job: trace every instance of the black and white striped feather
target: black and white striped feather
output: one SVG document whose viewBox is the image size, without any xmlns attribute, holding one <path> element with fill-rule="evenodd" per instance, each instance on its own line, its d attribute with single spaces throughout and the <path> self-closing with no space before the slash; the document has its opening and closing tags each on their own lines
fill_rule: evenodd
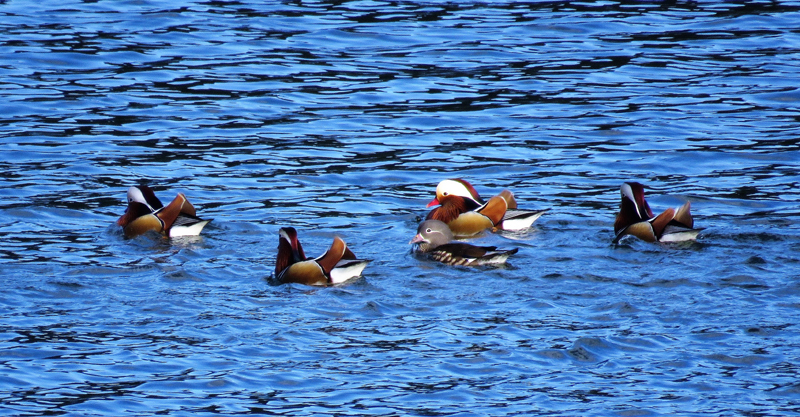
<svg viewBox="0 0 800 417">
<path fill-rule="evenodd" d="M 434 260 L 450 265 L 468 266 L 491 265 L 504 264 L 510 256 L 518 252 L 518 248 L 507 250 L 500 250 L 493 246 L 478 246 L 461 242 L 451 242 L 453 235 L 446 223 L 436 220 L 426 220 L 419 225 L 416 236 L 409 242 L 416 245 L 416 252 L 426 254 Z"/>
</svg>

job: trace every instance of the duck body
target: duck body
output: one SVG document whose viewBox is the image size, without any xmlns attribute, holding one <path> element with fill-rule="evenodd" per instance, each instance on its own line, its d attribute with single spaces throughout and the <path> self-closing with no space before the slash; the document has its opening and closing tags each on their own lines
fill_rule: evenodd
<svg viewBox="0 0 800 417">
<path fill-rule="evenodd" d="M 335 237 L 331 247 L 322 255 L 316 258 L 307 258 L 299 241 L 296 230 L 292 226 L 279 229 L 279 243 L 275 269 L 275 278 L 282 283 L 296 283 L 319 286 L 335 285 L 361 275 L 369 261 L 358 259 L 341 238 Z"/>
<path fill-rule="evenodd" d="M 447 224 L 455 235 L 461 237 L 473 236 L 489 229 L 493 229 L 501 222 L 507 208 L 505 201 L 499 197 L 493 197 L 489 202 L 479 205 L 472 201 L 459 196 L 447 195 L 434 200 L 429 205 L 439 204 L 440 205 L 427 214 L 426 220 L 438 220 Z"/>
<path fill-rule="evenodd" d="M 438 206 L 428 213 L 425 220 L 438 220 L 447 224 L 455 236 L 460 237 L 473 236 L 487 229 L 522 230 L 530 227 L 546 210 L 531 211 L 518 209 L 514 194 L 509 190 L 504 190 L 499 194 L 484 202 L 473 186 L 467 181 L 460 179 L 449 179 L 440 182 L 437 186 L 435 198 L 426 207 Z"/>
<path fill-rule="evenodd" d="M 694 240 L 702 229 L 694 229 L 694 222 L 690 210 L 691 205 L 689 201 L 677 209 L 669 208 L 657 216 L 654 215 L 644 197 L 644 186 L 635 182 L 626 182 L 621 187 L 621 198 L 620 209 L 616 217 L 614 226 L 615 236 L 613 243 L 617 243 L 626 236 L 634 236 L 647 242 L 676 242 Z"/>
<path fill-rule="evenodd" d="M 434 260 L 450 265 L 472 266 L 504 264 L 511 255 L 517 253 L 518 248 L 507 250 L 499 250 L 493 246 L 478 246 L 460 242 L 452 242 L 454 236 L 447 224 L 439 220 L 424 220 L 417 229 L 417 233 L 409 243 L 416 245 L 416 252 L 427 255 Z"/>
<path fill-rule="evenodd" d="M 151 231 L 170 237 L 189 236 L 199 235 L 202 230 L 211 220 L 204 220 L 196 216 L 196 210 L 183 193 L 179 193 L 166 207 L 162 204 L 150 187 L 143 185 L 130 187 L 127 192 L 128 207 L 123 215 L 118 219 L 117 224 L 123 228 L 124 235 L 129 239 Z"/>
</svg>

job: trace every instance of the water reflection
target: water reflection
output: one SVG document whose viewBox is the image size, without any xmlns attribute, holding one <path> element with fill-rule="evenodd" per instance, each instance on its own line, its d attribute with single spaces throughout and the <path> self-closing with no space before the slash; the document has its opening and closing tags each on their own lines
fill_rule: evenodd
<svg viewBox="0 0 800 417">
<path fill-rule="evenodd" d="M 0 30 L 0 90 L 5 95 L 0 126 L 0 269 L 3 273 L 3 410 L 10 413 L 168 414 L 186 412 L 240 413 L 459 414 L 695 413 L 785 413 L 795 409 L 797 362 L 791 318 L 796 315 L 797 213 L 797 5 L 790 3 L 517 2 L 460 4 L 349 2 L 263 4 L 216 1 L 169 7 L 155 3 L 10 3 Z M 521 248 L 509 269 L 449 268 L 412 257 L 407 244 L 439 180 L 456 177 L 468 179 L 482 192 L 513 188 L 522 207 L 552 208 L 527 234 L 487 234 L 480 244 Z M 372 260 L 363 278 L 336 289 L 270 285 L 279 226 L 303 228 L 308 247 L 322 247 L 338 234 L 361 256 Z M 671 207 L 690 199 L 698 224 L 708 228 L 701 241 L 687 245 L 609 244 L 622 181 L 642 181 L 654 206 Z M 180 241 L 148 236 L 126 241 L 112 222 L 124 211 L 126 187 L 144 181 L 161 193 L 185 192 L 201 213 L 214 219 L 200 240 Z"/>
</svg>

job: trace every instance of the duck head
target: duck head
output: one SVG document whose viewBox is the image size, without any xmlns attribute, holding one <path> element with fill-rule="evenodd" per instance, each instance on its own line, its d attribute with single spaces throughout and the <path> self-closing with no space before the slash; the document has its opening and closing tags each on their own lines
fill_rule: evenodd
<svg viewBox="0 0 800 417">
<path fill-rule="evenodd" d="M 292 264 L 306 260 L 305 254 L 297 236 L 297 231 L 292 227 L 284 227 L 279 230 L 279 243 L 275 271 L 276 275 Z"/>
<path fill-rule="evenodd" d="M 448 225 L 441 221 L 437 220 L 426 220 L 418 225 L 417 233 L 409 243 L 412 244 L 417 244 L 421 252 L 426 252 L 440 246 L 448 243 L 453 240 L 453 235 Z"/>
<path fill-rule="evenodd" d="M 616 233 L 628 226 L 638 222 L 648 220 L 655 217 L 644 197 L 644 188 L 642 184 L 634 182 L 626 182 L 621 187 L 621 197 L 620 210 L 617 215 L 614 227 Z"/>
<path fill-rule="evenodd" d="M 144 184 L 139 186 L 130 186 L 127 192 L 127 200 L 129 204 L 134 202 L 146 205 L 151 211 L 155 211 L 163 207 L 163 205 L 159 199 L 155 195 L 152 189 Z"/>
<path fill-rule="evenodd" d="M 436 197 L 426 206 L 429 207 L 442 204 L 444 199 L 451 197 L 459 197 L 470 202 L 472 202 L 475 207 L 482 205 L 483 203 L 478 193 L 470 183 L 461 179 L 449 179 L 441 181 L 437 186 L 436 191 Z"/>
</svg>

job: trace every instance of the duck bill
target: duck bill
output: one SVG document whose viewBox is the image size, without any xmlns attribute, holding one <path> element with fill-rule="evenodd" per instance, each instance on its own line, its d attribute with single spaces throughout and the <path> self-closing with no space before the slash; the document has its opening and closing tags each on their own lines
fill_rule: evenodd
<svg viewBox="0 0 800 417">
<path fill-rule="evenodd" d="M 416 234 L 418 235 L 415 235 L 409 243 L 409 244 L 413 244 L 425 242 L 425 238 L 420 234 Z"/>
<path fill-rule="evenodd" d="M 439 198 L 434 198 L 433 200 L 428 203 L 426 207 L 429 207 L 427 208 L 434 206 L 441 205 L 441 204 L 438 199 Z"/>
</svg>

